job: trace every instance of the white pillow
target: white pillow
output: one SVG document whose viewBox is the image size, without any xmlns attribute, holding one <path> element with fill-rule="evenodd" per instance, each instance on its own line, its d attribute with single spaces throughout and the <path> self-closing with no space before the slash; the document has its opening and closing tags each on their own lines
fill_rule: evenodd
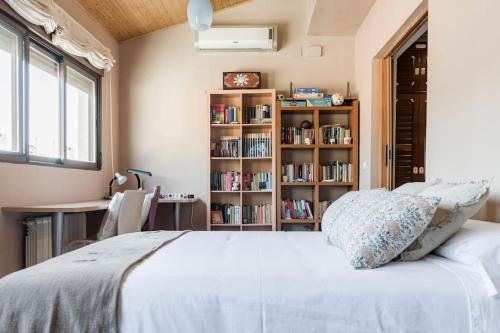
<svg viewBox="0 0 500 333">
<path fill-rule="evenodd" d="M 152 199 L 154 195 L 154 193 L 147 193 L 145 197 L 141 214 L 141 226 L 143 226 L 146 222 L 148 218 L 150 210 L 151 204 Z"/>
<path fill-rule="evenodd" d="M 483 205 L 487 199 L 489 193 L 490 181 L 486 180 L 477 182 L 455 183 L 449 183 L 436 180 L 437 181 L 426 183 L 408 183 L 394 190 L 393 192 L 429 197 L 438 197 L 442 199 L 439 205 L 435 215 L 428 227 L 397 259 L 407 261 L 419 260 L 436 248 L 459 230 L 465 222 L 475 214 Z"/>
<path fill-rule="evenodd" d="M 322 222 L 323 230 L 332 245 L 339 247 L 345 254 L 354 268 L 358 269 L 375 268 L 391 261 L 413 242 L 426 228 L 433 217 L 440 200 L 439 198 L 431 198 L 400 194 L 378 189 L 379 190 L 355 191 L 347 193 L 333 203 L 325 212 Z"/>
<path fill-rule="evenodd" d="M 488 293 L 491 297 L 500 294 L 500 224 L 479 221 L 469 220 L 464 225 L 455 235 L 435 250 L 434 253 L 443 257 L 462 263 L 475 265 L 480 271 L 487 288 Z"/>
</svg>

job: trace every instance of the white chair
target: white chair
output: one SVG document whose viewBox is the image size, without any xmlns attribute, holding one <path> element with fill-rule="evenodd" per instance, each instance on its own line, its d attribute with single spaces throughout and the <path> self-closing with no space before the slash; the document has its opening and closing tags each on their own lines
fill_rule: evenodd
<svg viewBox="0 0 500 333">
<path fill-rule="evenodd" d="M 117 192 L 113 197 L 103 218 L 103 220 L 95 240 L 91 239 L 79 240 L 74 240 L 67 245 L 67 249 L 70 251 L 83 246 L 121 234 L 140 231 L 150 208 L 151 200 L 146 200 L 147 191 L 137 190 L 130 190 L 123 193 Z"/>
</svg>

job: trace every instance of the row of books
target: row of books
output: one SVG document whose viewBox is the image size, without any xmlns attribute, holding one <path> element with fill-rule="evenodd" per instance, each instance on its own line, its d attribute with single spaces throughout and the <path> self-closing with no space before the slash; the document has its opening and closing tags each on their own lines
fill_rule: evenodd
<svg viewBox="0 0 500 333">
<path fill-rule="evenodd" d="M 253 107 L 251 106 L 245 108 L 245 121 L 247 124 L 260 123 L 270 122 L 272 118 L 272 106 L 267 104 L 261 105 L 263 104 L 259 104 Z"/>
<path fill-rule="evenodd" d="M 310 144 L 314 143 L 315 131 L 314 129 L 308 129 L 297 127 L 281 127 L 281 144 Z"/>
<path fill-rule="evenodd" d="M 319 208 L 318 206 L 319 214 L 319 215 L 320 220 L 323 216 L 323 215 L 327 209 L 333 202 L 334 201 L 323 201 L 319 202 Z"/>
<path fill-rule="evenodd" d="M 217 224 L 222 222 L 222 224 L 241 224 L 241 207 L 238 205 L 229 204 L 211 203 L 211 212 L 221 212 L 222 216 L 222 221 L 216 220 L 212 217 L 212 223 Z"/>
<path fill-rule="evenodd" d="M 241 111 L 239 107 L 227 106 L 223 104 L 216 104 L 211 106 L 211 124 L 237 124 L 241 123 Z"/>
<path fill-rule="evenodd" d="M 293 95 L 294 99 L 298 99 L 317 98 L 323 98 L 323 93 L 321 93 L 319 88 L 295 88 L 293 92 Z"/>
<path fill-rule="evenodd" d="M 228 171 L 226 172 L 212 172 L 210 176 L 211 191 L 239 191 L 240 183 L 240 173 L 235 171 Z"/>
<path fill-rule="evenodd" d="M 286 199 L 281 201 L 281 215 L 283 219 L 313 219 L 313 212 L 311 208 L 311 204 L 305 200 L 296 200 Z"/>
<path fill-rule="evenodd" d="M 211 142 L 211 156 L 216 157 L 240 157 L 240 138 L 236 136 L 223 136 L 219 138 L 219 142 Z"/>
<path fill-rule="evenodd" d="M 342 182 L 352 182 L 352 164 L 348 162 L 335 161 L 328 165 L 321 165 L 320 173 L 320 177 L 321 181 Z"/>
<path fill-rule="evenodd" d="M 272 204 L 261 204 L 259 205 L 243 205 L 243 224 L 271 224 L 272 219 L 271 215 L 272 209 L 271 210 Z"/>
<path fill-rule="evenodd" d="M 272 157 L 272 135 L 269 131 L 265 133 L 250 133 L 244 134 L 243 139 L 243 151 L 244 157 Z"/>
<path fill-rule="evenodd" d="M 262 172 L 264 173 L 247 174 L 243 176 L 243 190 L 246 191 L 272 190 L 272 173 L 268 172 Z"/>
<path fill-rule="evenodd" d="M 344 144 L 344 138 L 351 138 L 351 133 L 350 129 L 347 129 L 338 125 L 326 125 L 321 127 L 319 133 L 319 139 L 320 143 L 325 144 Z"/>
<path fill-rule="evenodd" d="M 292 164 L 285 164 L 281 166 L 281 172 L 282 178 L 284 182 L 314 182 L 314 163 L 294 163 Z"/>
</svg>

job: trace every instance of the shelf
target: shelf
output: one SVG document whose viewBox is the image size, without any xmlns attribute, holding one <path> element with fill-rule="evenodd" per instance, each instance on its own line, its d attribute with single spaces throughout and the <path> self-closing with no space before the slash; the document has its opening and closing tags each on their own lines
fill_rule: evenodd
<svg viewBox="0 0 500 333">
<path fill-rule="evenodd" d="M 319 220 L 317 219 L 280 219 L 280 223 L 299 224 L 313 224 L 319 222 Z"/>
<path fill-rule="evenodd" d="M 243 224 L 211 224 L 211 227 L 239 227 Z"/>
<path fill-rule="evenodd" d="M 236 128 L 236 129 L 240 128 L 241 125 L 239 124 L 211 124 L 210 126 L 213 128 Z"/>
<path fill-rule="evenodd" d="M 243 124 L 242 126 L 245 128 L 272 128 L 272 123 L 266 123 L 262 124 Z"/>
<path fill-rule="evenodd" d="M 312 111 L 316 110 L 323 111 L 330 111 L 328 112 L 337 111 L 351 111 L 353 108 L 353 106 L 340 106 L 320 107 L 310 107 L 290 106 L 280 106 L 281 110 L 286 111 Z"/>
<path fill-rule="evenodd" d="M 320 186 L 353 186 L 353 183 L 351 182 L 326 182 L 322 181 L 324 182 L 317 182 L 316 184 Z"/>
<path fill-rule="evenodd" d="M 272 157 L 243 157 L 240 159 L 247 160 L 272 160 Z"/>
<path fill-rule="evenodd" d="M 272 193 L 272 190 L 257 190 L 255 191 L 240 191 L 243 193 Z"/>
<path fill-rule="evenodd" d="M 263 224 L 242 224 L 243 227 L 272 227 L 272 224 L 265 224 L 261 223 Z"/>
<path fill-rule="evenodd" d="M 239 193 L 242 191 L 211 191 L 211 193 Z"/>
<path fill-rule="evenodd" d="M 320 144 L 317 146 L 321 149 L 350 149 L 354 148 L 354 145 L 352 144 Z"/>
<path fill-rule="evenodd" d="M 238 160 L 241 158 L 237 157 L 211 157 L 212 160 Z"/>
<path fill-rule="evenodd" d="M 315 184 L 315 182 L 282 182 L 281 185 L 284 186 L 314 186 Z"/>
<path fill-rule="evenodd" d="M 282 144 L 280 145 L 281 149 L 314 149 L 316 145 L 314 144 L 308 144 L 310 145 L 304 144 Z"/>
</svg>

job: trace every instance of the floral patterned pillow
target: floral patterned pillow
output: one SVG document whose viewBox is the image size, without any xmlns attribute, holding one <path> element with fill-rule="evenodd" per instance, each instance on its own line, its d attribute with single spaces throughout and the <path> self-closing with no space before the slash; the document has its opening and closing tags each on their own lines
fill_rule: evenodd
<svg viewBox="0 0 500 333">
<path fill-rule="evenodd" d="M 402 252 L 424 231 L 434 215 L 441 199 L 432 197 L 422 197 L 396 193 L 381 189 L 349 192 L 337 200 L 328 208 L 323 217 L 322 224 L 323 231 L 326 235 L 330 243 L 342 249 L 347 256 L 352 266 L 357 269 L 375 268 L 391 261 Z"/>
</svg>

